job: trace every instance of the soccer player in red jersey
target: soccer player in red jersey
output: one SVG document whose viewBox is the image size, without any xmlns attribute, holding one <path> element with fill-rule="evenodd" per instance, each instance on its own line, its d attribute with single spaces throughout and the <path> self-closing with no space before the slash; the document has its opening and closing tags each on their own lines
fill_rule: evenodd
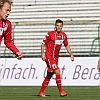
<svg viewBox="0 0 100 100">
<path fill-rule="evenodd" d="M 55 23 L 55 27 L 56 29 L 54 31 L 48 32 L 41 46 L 41 50 L 42 60 L 46 62 L 48 70 L 47 71 L 47 75 L 44 80 L 42 84 L 42 88 L 41 86 L 39 93 L 38 92 L 38 96 L 45 97 L 46 95 L 44 93 L 45 88 L 47 87 L 52 76 L 54 74 L 56 75 L 56 79 L 55 77 L 56 83 L 61 97 L 62 96 L 67 96 L 67 93 L 63 91 L 62 87 L 60 74 L 60 70 L 58 66 L 58 63 L 59 51 L 61 47 L 62 43 L 63 43 L 66 49 L 70 55 L 71 60 L 74 61 L 74 57 L 72 53 L 69 45 L 68 44 L 68 39 L 66 34 L 62 31 L 63 25 L 63 21 L 59 19 L 57 19 Z"/>
<path fill-rule="evenodd" d="M 12 25 L 10 21 L 8 20 L 7 19 L 8 15 L 9 16 L 11 9 L 11 2 L 8 0 L 0 0 L 0 45 L 3 37 L 4 38 L 4 42 L 7 48 L 11 50 L 16 56 L 17 54 L 17 59 L 21 60 L 20 59 L 22 58 L 22 54 L 21 53 L 17 48 L 12 41 Z"/>
</svg>

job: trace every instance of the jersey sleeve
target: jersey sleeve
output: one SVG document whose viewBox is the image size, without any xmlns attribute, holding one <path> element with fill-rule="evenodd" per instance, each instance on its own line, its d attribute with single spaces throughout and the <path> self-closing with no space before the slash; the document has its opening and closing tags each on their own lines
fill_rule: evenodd
<svg viewBox="0 0 100 100">
<path fill-rule="evenodd" d="M 65 33 L 63 44 L 65 45 L 63 46 L 68 46 L 68 39 L 66 34 Z"/>
<path fill-rule="evenodd" d="M 43 42 L 43 44 L 47 44 L 50 39 L 50 36 L 49 31 L 43 40 L 42 44 Z"/>
<path fill-rule="evenodd" d="M 15 45 L 14 44 L 12 40 L 12 27 L 11 22 L 6 23 L 8 24 L 8 27 L 6 31 L 5 30 L 4 38 L 4 42 L 7 48 L 11 50 L 15 55 L 17 51 L 18 53 L 19 51 Z"/>
</svg>

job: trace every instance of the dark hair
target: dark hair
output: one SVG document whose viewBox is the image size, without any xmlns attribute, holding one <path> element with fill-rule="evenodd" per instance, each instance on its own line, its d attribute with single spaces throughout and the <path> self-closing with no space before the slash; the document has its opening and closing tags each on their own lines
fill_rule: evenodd
<svg viewBox="0 0 100 100">
<path fill-rule="evenodd" d="M 56 23 L 62 23 L 63 26 L 63 21 L 59 19 L 57 19 L 55 23 L 56 26 Z"/>
<path fill-rule="evenodd" d="M 6 2 L 10 4 L 11 5 L 13 3 L 8 0 L 0 0 L 0 10 L 3 6 L 5 2 L 6 4 Z"/>
</svg>

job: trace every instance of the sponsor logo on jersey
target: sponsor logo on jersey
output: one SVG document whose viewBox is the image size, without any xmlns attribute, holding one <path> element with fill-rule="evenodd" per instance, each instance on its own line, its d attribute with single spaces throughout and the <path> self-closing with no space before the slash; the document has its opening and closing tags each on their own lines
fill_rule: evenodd
<svg viewBox="0 0 100 100">
<path fill-rule="evenodd" d="M 0 35 L 2 35 L 3 31 L 6 31 L 8 26 L 6 23 L 3 27 L 4 28 L 0 27 Z"/>
<path fill-rule="evenodd" d="M 0 27 L 0 34 L 1 36 L 3 32 L 3 28 L 1 27 Z"/>
<path fill-rule="evenodd" d="M 63 40 L 55 40 L 55 44 L 60 45 L 63 43 Z"/>
</svg>

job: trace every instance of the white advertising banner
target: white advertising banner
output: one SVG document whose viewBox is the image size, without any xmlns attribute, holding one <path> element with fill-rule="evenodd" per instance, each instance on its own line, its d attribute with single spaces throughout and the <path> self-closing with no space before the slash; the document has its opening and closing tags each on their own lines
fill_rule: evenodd
<svg viewBox="0 0 100 100">
<path fill-rule="evenodd" d="M 43 81 L 46 76 L 46 73 L 47 71 L 45 62 L 40 58 L 23 58 L 22 60 L 18 60 L 15 58 L 0 58 L 0 85 L 3 86 L 41 86 L 41 85 Z M 97 70 L 97 67 L 98 57 L 75 57 L 75 61 L 72 62 L 69 57 L 60 57 L 59 60 L 59 66 L 61 71 L 61 75 L 62 85 L 65 86 L 96 86 L 100 85 L 100 74 Z M 51 79 L 49 86 L 56 86 L 55 78 L 55 74 Z"/>
</svg>

